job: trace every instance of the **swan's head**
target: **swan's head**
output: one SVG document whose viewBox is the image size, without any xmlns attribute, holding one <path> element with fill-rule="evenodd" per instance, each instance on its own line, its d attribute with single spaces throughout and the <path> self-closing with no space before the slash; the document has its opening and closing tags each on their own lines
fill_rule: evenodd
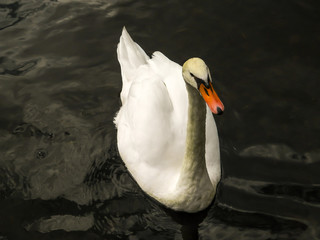
<svg viewBox="0 0 320 240">
<path fill-rule="evenodd" d="M 215 114 L 222 114 L 224 110 L 224 106 L 216 93 L 213 88 L 212 81 L 209 69 L 203 60 L 199 58 L 191 58 L 184 63 L 182 70 L 183 77 L 186 83 L 190 85 L 199 91 L 202 96 L 212 112 Z"/>
</svg>

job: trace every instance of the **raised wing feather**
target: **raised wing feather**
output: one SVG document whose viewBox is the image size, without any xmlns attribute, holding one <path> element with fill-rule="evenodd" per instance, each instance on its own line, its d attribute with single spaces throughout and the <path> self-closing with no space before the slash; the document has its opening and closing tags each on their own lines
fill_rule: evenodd
<svg viewBox="0 0 320 240">
<path fill-rule="evenodd" d="M 126 100 L 126 98 L 128 95 L 128 90 L 135 76 L 137 69 L 142 65 L 146 64 L 149 58 L 144 51 L 138 44 L 134 42 L 124 27 L 121 34 L 120 41 L 117 48 L 117 52 L 118 58 L 121 68 L 121 72 L 123 84 L 121 95 L 121 100 L 123 104 Z"/>
</svg>

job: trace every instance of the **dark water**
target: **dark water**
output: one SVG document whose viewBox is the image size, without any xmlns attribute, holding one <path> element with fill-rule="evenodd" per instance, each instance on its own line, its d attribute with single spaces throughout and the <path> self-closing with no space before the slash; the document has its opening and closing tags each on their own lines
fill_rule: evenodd
<svg viewBox="0 0 320 240">
<path fill-rule="evenodd" d="M 1 0 L 0 5 L 0 240 L 23 239 L 261 239 L 320 239 L 320 140 L 319 88 L 320 66 L 320 4 L 317 0 L 267 1 L 244 0 L 208 1 L 113 1 L 102 0 L 80 1 L 65 0 L 57 1 L 28 0 L 20 1 Z M 181 65 L 188 57 L 197 56 L 204 58 L 214 73 L 217 90 L 226 107 L 225 115 L 216 117 L 220 137 L 223 176 L 215 202 L 206 210 L 197 214 L 178 213 L 166 209 L 145 195 L 130 177 L 117 153 L 115 129 L 112 120 L 120 105 L 121 76 L 116 56 L 116 46 L 124 24 L 135 40 L 150 54 L 157 49 Z"/>
</svg>

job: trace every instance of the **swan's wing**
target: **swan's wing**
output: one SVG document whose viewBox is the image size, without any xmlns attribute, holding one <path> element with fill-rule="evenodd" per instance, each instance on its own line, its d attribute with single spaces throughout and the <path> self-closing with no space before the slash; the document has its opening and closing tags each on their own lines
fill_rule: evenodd
<svg viewBox="0 0 320 240">
<path fill-rule="evenodd" d="M 152 59 L 148 57 L 138 44 L 133 41 L 124 28 L 117 49 L 118 59 L 120 63 L 123 86 L 121 94 L 122 106 L 114 121 L 118 130 L 118 146 L 121 157 L 131 173 L 142 188 L 149 192 L 160 191 L 167 192 L 178 178 L 179 169 L 183 159 L 186 132 L 187 94 L 185 84 L 182 78 L 182 71 L 181 66 L 171 61 L 159 52 L 155 52 Z"/>
<path fill-rule="evenodd" d="M 147 67 L 142 67 L 143 73 L 131 85 L 126 103 L 121 108 L 117 117 L 118 121 L 117 125 L 118 131 L 118 146 L 121 157 L 124 161 L 127 167 L 141 187 L 145 189 L 152 187 L 151 191 L 155 189 L 161 189 L 166 179 L 170 182 L 168 178 L 170 169 L 176 168 L 175 159 L 171 157 L 176 155 L 175 145 L 172 141 L 174 138 L 174 132 L 172 128 L 172 114 L 173 108 L 165 85 L 161 80 L 156 78 L 152 73 L 146 74 L 148 72 Z M 153 184 L 150 186 L 150 181 Z"/>
<path fill-rule="evenodd" d="M 172 62 L 161 53 L 157 52 L 146 64 L 139 67 L 134 74 L 135 78 L 131 82 L 126 99 L 115 120 L 118 130 L 118 146 L 120 154 L 126 165 L 141 187 L 148 191 L 168 191 L 171 186 L 173 187 L 178 178 L 179 169 L 182 163 L 184 153 L 186 129 L 187 92 L 181 74 L 181 66 Z"/>
<path fill-rule="evenodd" d="M 135 78 L 135 74 L 138 68 L 142 65 L 146 64 L 149 58 L 144 51 L 138 44 L 134 42 L 124 27 L 120 39 L 117 49 L 117 53 L 119 64 L 120 62 L 123 85 L 121 95 L 121 99 L 122 103 L 124 103 L 128 94 L 128 90 L 130 87 L 131 83 Z"/>
</svg>

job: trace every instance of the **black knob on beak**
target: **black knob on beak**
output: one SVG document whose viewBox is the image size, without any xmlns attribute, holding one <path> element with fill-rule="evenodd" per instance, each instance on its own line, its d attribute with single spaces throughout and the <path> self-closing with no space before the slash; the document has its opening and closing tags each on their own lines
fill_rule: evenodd
<svg viewBox="0 0 320 240">
<path fill-rule="evenodd" d="M 217 107 L 217 115 L 222 115 L 223 113 L 222 109 L 219 107 Z"/>
</svg>

